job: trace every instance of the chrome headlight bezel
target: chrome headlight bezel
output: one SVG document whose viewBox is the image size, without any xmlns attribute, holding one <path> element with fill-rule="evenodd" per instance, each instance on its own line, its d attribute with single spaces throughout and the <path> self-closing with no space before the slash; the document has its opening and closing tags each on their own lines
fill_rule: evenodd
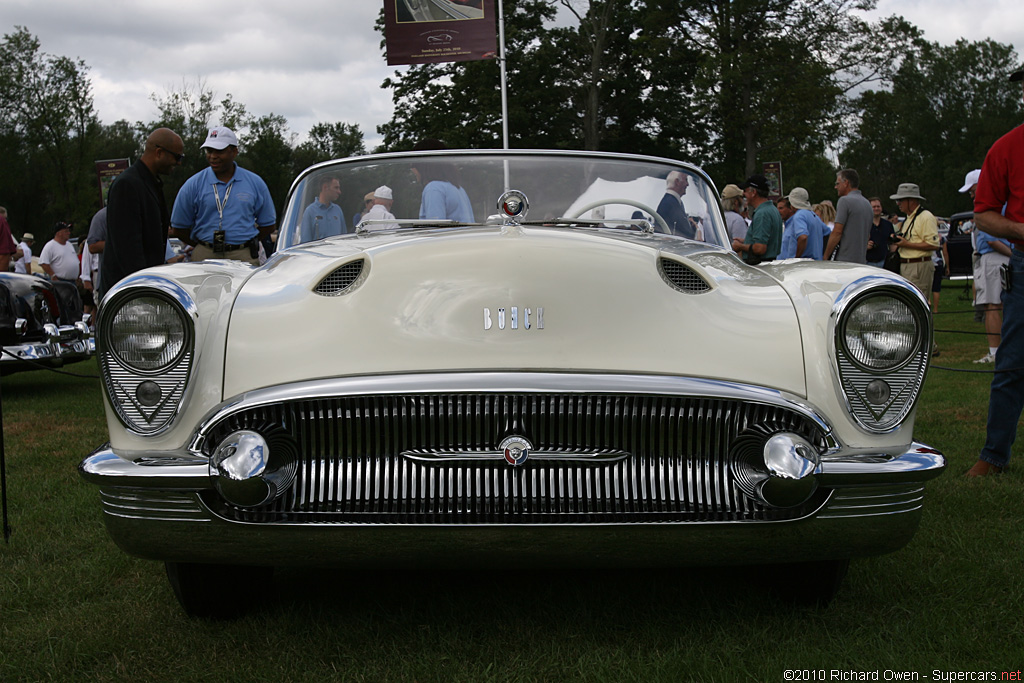
<svg viewBox="0 0 1024 683">
<path fill-rule="evenodd" d="M 928 303 L 913 285 L 885 274 L 860 279 L 845 288 L 836 299 L 831 318 L 834 367 L 841 394 L 851 415 L 858 426 L 868 433 L 881 434 L 892 432 L 899 428 L 912 412 L 920 392 L 930 358 L 932 339 L 931 315 Z M 895 340 L 871 339 L 872 335 L 884 335 L 887 310 L 902 317 L 901 329 L 894 330 Z M 867 307 L 876 307 L 874 313 L 858 320 L 858 314 L 867 314 Z"/>
<path fill-rule="evenodd" d="M 183 356 L 190 348 L 190 327 L 183 310 L 167 297 L 153 293 L 142 293 L 135 296 L 121 299 L 118 303 L 116 310 L 105 321 L 103 332 L 106 339 L 105 347 L 121 366 L 143 375 L 157 375 L 179 364 Z M 163 359 L 151 361 L 130 357 L 127 341 L 134 339 L 137 346 L 140 335 L 138 327 L 122 337 L 118 329 L 128 327 L 132 321 L 126 319 L 126 309 L 135 306 L 140 307 L 146 305 L 160 307 L 164 315 L 155 314 L 151 317 L 161 318 L 161 324 L 178 327 L 172 331 L 168 329 L 166 333 L 167 338 L 178 337 L 172 342 L 177 348 Z M 145 351 L 137 348 L 135 356 L 142 355 Z M 167 318 L 168 311 L 171 317 Z"/>
<path fill-rule="evenodd" d="M 119 420 L 131 433 L 144 436 L 158 435 L 169 429 L 180 410 L 192 371 L 195 349 L 195 329 L 199 311 L 186 291 L 171 281 L 151 276 L 138 276 L 119 285 L 103 302 L 97 327 L 97 352 L 108 400 Z M 157 363 L 133 362 L 124 348 L 115 348 L 119 343 L 116 325 L 128 323 L 120 315 L 129 307 L 144 299 L 152 299 L 170 315 L 176 316 L 181 335 L 179 348 Z"/>
</svg>

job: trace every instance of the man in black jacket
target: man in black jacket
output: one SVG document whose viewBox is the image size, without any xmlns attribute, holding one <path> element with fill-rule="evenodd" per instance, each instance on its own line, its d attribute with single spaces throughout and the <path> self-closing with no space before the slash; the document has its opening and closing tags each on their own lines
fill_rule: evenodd
<svg viewBox="0 0 1024 683">
<path fill-rule="evenodd" d="M 109 191 L 107 207 L 107 234 L 100 273 L 100 282 L 103 292 L 109 291 L 120 280 L 139 270 L 164 263 L 169 224 L 169 211 L 159 176 L 168 174 L 182 162 L 184 145 L 182 139 L 170 129 L 161 128 L 152 132 L 146 140 L 144 152 L 138 161 L 116 178 Z"/>
<path fill-rule="evenodd" d="M 666 222 L 673 234 L 680 235 L 689 239 L 695 239 L 696 233 L 696 225 L 694 220 L 687 216 L 682 205 L 682 197 L 685 193 L 688 186 L 688 177 L 685 173 L 678 171 L 671 171 L 666 178 L 666 192 L 657 208 L 657 212 Z"/>
</svg>

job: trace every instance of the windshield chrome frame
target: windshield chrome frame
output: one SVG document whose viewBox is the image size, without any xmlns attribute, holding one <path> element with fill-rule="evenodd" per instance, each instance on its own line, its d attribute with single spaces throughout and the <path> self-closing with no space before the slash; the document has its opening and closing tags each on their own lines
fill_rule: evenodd
<svg viewBox="0 0 1024 683">
<path fill-rule="evenodd" d="M 510 159 L 515 158 L 544 157 L 568 159 L 587 159 L 612 162 L 621 161 L 665 166 L 669 169 L 682 170 L 701 179 L 711 191 L 710 198 L 714 200 L 707 202 L 709 216 L 712 212 L 718 216 L 712 222 L 716 224 L 716 241 L 711 243 L 727 248 L 732 244 L 725 229 L 725 219 L 721 207 L 719 190 L 709 175 L 701 168 L 689 162 L 657 156 L 608 152 L 573 150 L 521 149 L 503 150 L 499 149 L 449 149 L 443 150 L 392 152 L 357 156 L 325 161 L 312 165 L 300 173 L 290 186 L 282 217 L 287 218 L 302 208 L 293 205 L 296 194 L 309 178 L 326 169 L 331 168 L 340 170 L 347 166 L 416 159 L 470 158 L 481 157 Z M 386 222 L 399 224 L 404 228 L 406 223 L 421 223 L 420 219 L 395 219 Z M 281 250 L 286 251 L 302 245 L 296 242 Z M 355 233 L 364 235 L 371 231 L 354 229 Z M 472 225 L 488 225 L 486 218 Z M 431 220 L 432 227 L 441 221 Z M 283 231 L 286 221 L 282 221 L 280 227 Z M 453 226 L 469 225 L 452 222 Z M 575 219 L 574 223 L 584 223 Z"/>
</svg>

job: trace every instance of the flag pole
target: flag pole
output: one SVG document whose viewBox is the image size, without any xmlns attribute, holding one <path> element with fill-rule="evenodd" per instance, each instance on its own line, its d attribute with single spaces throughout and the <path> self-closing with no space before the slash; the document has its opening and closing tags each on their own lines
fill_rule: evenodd
<svg viewBox="0 0 1024 683">
<path fill-rule="evenodd" d="M 508 131 L 507 83 L 506 72 L 506 59 L 504 27 L 503 0 L 495 0 L 498 7 L 499 49 L 502 119 L 502 126 L 503 150 L 509 150 Z"/>
</svg>

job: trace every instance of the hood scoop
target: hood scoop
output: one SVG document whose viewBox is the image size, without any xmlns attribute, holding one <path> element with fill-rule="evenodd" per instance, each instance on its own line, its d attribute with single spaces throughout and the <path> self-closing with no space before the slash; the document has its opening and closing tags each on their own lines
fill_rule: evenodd
<svg viewBox="0 0 1024 683">
<path fill-rule="evenodd" d="M 658 264 L 659 272 L 665 281 L 675 289 L 688 294 L 699 294 L 710 291 L 711 287 L 698 273 L 682 263 L 668 258 L 660 258 Z"/>
<path fill-rule="evenodd" d="M 351 291 L 364 279 L 365 265 L 365 259 L 361 258 L 345 264 L 337 268 L 321 280 L 314 289 L 314 292 L 320 295 L 329 297 L 340 296 Z"/>
</svg>

